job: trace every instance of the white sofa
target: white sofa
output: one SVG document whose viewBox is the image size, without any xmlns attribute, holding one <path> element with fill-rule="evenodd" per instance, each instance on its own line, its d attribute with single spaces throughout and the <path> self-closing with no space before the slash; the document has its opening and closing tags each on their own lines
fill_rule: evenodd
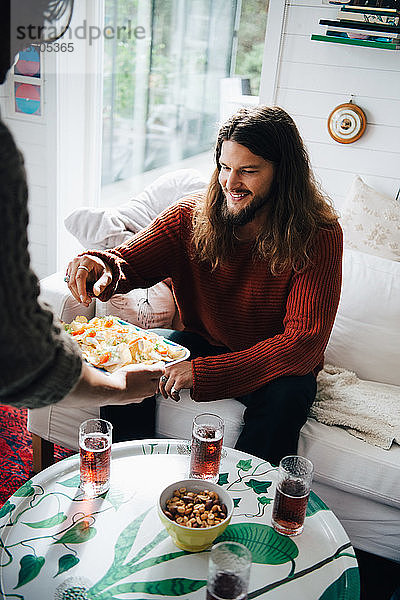
<svg viewBox="0 0 400 600">
<path fill-rule="evenodd" d="M 394 442 L 388 451 L 367 443 L 350 434 L 344 427 L 328 426 L 310 417 L 301 432 L 298 452 L 310 458 L 315 466 L 313 489 L 338 516 L 356 548 L 400 562 L 400 446 Z M 388 384 L 400 407 L 400 262 L 346 248 L 344 255 L 342 296 L 336 320 L 326 352 L 326 362 L 355 372 L 361 379 L 373 381 L 374 393 L 384 392 Z M 233 447 L 242 427 L 243 405 L 232 398 L 198 405 L 184 392 L 181 402 L 177 403 L 159 397 L 157 401 L 157 433 L 159 437 L 189 438 L 191 422 L 194 414 L 207 410 L 220 414 L 226 421 L 225 444 Z M 76 450 L 78 446 L 77 435 L 79 422 L 96 415 L 97 411 L 67 410 L 54 405 L 29 411 L 28 428 L 33 435 L 36 454 L 39 459 L 55 443 Z M 117 295 L 105 304 L 95 301 L 86 311 L 70 296 L 63 281 L 63 273 L 57 273 L 41 281 L 42 298 L 51 304 L 58 315 L 68 323 L 76 314 L 93 315 L 95 310 L 103 314 L 117 314 L 134 323 L 138 301 L 144 294 L 144 290 L 136 290 L 123 297 Z M 175 316 L 173 298 L 167 286 L 162 283 L 150 291 L 150 302 L 155 306 L 157 317 L 165 327 L 173 325 Z"/>
</svg>

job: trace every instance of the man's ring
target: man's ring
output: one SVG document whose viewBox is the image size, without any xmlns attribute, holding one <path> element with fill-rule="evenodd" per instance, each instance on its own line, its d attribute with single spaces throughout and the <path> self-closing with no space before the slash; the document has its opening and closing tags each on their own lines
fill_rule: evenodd
<svg viewBox="0 0 400 600">
<path fill-rule="evenodd" d="M 168 379 L 169 378 L 164 375 L 162 375 L 160 379 L 161 382 L 165 384 L 167 381 Z"/>
<path fill-rule="evenodd" d="M 70 279 L 70 277 L 68 274 L 64 277 L 64 281 L 67 283 L 69 283 Z"/>
<path fill-rule="evenodd" d="M 86 270 L 89 274 L 89 270 L 86 266 L 80 265 L 77 269 L 77 270 L 82 269 Z"/>
</svg>

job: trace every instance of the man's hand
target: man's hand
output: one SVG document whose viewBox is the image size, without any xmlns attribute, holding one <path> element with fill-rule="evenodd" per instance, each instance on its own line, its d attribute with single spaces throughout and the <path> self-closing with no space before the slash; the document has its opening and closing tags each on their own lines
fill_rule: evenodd
<svg viewBox="0 0 400 600">
<path fill-rule="evenodd" d="M 66 272 L 65 280 L 72 294 L 77 301 L 88 307 L 91 302 L 91 298 L 88 292 L 88 284 L 92 284 L 93 288 L 93 295 L 99 296 L 112 281 L 112 273 L 110 268 L 104 261 L 97 257 L 86 255 L 82 255 L 69 262 Z"/>
<path fill-rule="evenodd" d="M 125 404 L 131 402 L 140 402 L 145 398 L 154 395 L 158 389 L 160 378 L 164 372 L 164 363 L 156 363 L 152 365 L 132 364 L 123 367 L 112 374 L 121 378 L 124 391 L 123 395 L 123 399 L 118 400 L 117 404 Z"/>
<path fill-rule="evenodd" d="M 179 392 L 183 389 L 191 389 L 193 386 L 193 378 L 191 361 L 183 361 L 170 366 L 171 367 L 166 366 L 164 375 L 160 380 L 159 389 L 164 398 L 170 397 L 176 401 L 180 401 Z"/>
</svg>

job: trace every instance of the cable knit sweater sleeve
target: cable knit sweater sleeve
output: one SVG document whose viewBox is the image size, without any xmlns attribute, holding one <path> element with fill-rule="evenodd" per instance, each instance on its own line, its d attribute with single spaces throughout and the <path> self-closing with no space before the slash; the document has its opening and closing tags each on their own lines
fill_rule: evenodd
<svg viewBox="0 0 400 600">
<path fill-rule="evenodd" d="M 78 347 L 73 340 L 68 337 L 54 321 L 52 312 L 38 302 L 39 286 L 37 278 L 30 268 L 27 238 L 28 213 L 27 208 L 27 189 L 22 157 L 5 125 L 0 120 L 0 326 L 0 403 L 13 405 L 19 407 L 36 408 L 59 401 L 70 392 L 77 382 L 81 373 L 82 361 Z"/>
</svg>

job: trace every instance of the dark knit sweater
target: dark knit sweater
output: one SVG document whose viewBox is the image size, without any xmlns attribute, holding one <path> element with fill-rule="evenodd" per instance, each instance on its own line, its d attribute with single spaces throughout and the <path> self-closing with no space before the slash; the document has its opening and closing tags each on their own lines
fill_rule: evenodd
<svg viewBox="0 0 400 600">
<path fill-rule="evenodd" d="M 22 156 L 18 151 L 10 133 L 0 120 L 0 404 L 9 404 L 20 407 L 35 408 L 59 401 L 74 387 L 80 376 L 82 364 L 79 348 L 73 340 L 54 323 L 51 311 L 40 305 L 38 301 L 39 287 L 37 278 L 30 268 L 27 238 L 28 213 L 27 208 L 27 188 Z"/>
<path fill-rule="evenodd" d="M 192 215 L 195 199 L 186 198 L 163 212 L 155 221 L 125 244 L 109 251 L 88 253 L 101 257 L 109 263 L 113 271 L 113 282 L 99 298 L 106 301 L 114 292 L 125 293 L 133 288 L 150 286 L 168 277 L 172 278 L 174 293 L 181 319 L 186 330 L 200 334 L 213 344 L 227 347 L 232 352 L 212 357 L 197 358 L 192 361 L 193 379 L 193 397 L 197 402 L 239 396 L 252 392 L 275 378 L 286 375 L 303 375 L 320 368 L 339 302 L 341 281 L 342 233 L 339 223 L 320 229 L 311 253 L 312 265 L 299 275 L 290 269 L 278 276 L 273 276 L 266 261 L 252 258 L 252 243 L 239 243 L 228 263 L 212 271 L 209 265 L 192 257 Z"/>
</svg>

